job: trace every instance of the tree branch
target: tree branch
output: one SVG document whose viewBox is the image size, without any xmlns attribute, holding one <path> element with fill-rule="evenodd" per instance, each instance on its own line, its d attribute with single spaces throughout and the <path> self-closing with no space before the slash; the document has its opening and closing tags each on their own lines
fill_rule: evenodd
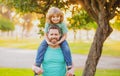
<svg viewBox="0 0 120 76">
<path fill-rule="evenodd" d="M 118 12 L 117 9 L 118 6 L 119 8 L 120 4 L 119 0 L 115 1 L 117 0 L 113 0 L 110 4 L 110 1 L 109 4 L 107 5 L 109 5 L 107 10 L 109 11 L 109 15 L 108 18 L 109 20 L 113 18 L 117 13 L 115 12 Z"/>
<path fill-rule="evenodd" d="M 53 2 L 53 0 L 49 0 L 45 6 L 46 7 L 42 7 L 44 8 L 43 12 L 46 12 L 48 10 L 50 6 Z"/>
<path fill-rule="evenodd" d="M 101 0 L 97 0 L 99 8 L 99 10 L 105 12 L 104 8 L 105 10 L 104 6 L 106 5 L 102 4 L 103 3 Z"/>
<path fill-rule="evenodd" d="M 90 16 L 97 22 L 98 20 L 98 18 L 91 5 L 91 0 L 84 0 L 84 5 L 86 6 L 84 6 L 86 11 L 87 11 Z"/>
<path fill-rule="evenodd" d="M 91 4 L 93 9 L 96 14 L 97 16 L 99 12 L 99 11 L 98 7 L 97 9 L 98 5 L 97 2 L 94 0 L 90 0 L 92 1 Z"/>
<path fill-rule="evenodd" d="M 109 3 L 108 8 L 109 12 L 113 6 L 114 5 L 116 0 L 109 0 L 111 1 L 107 3 Z"/>
</svg>

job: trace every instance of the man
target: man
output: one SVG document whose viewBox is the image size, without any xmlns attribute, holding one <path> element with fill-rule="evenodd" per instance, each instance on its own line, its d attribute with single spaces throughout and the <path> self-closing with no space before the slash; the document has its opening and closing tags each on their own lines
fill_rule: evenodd
<svg viewBox="0 0 120 76">
<path fill-rule="evenodd" d="M 73 71 L 74 73 L 73 68 L 69 68 L 71 69 L 66 72 L 66 65 L 62 51 L 59 44 L 57 45 L 49 45 L 46 52 L 44 56 L 44 59 L 42 63 L 42 68 L 40 68 L 34 65 L 33 67 L 33 71 L 34 71 L 38 74 L 42 74 L 44 76 L 73 76 Z M 52 27 L 51 25 L 47 34 L 48 38 L 51 43 L 56 44 L 59 40 L 61 36 L 60 32 L 61 34 L 61 32 L 59 28 L 60 27 L 55 26 L 57 25 L 52 25 Z"/>
</svg>

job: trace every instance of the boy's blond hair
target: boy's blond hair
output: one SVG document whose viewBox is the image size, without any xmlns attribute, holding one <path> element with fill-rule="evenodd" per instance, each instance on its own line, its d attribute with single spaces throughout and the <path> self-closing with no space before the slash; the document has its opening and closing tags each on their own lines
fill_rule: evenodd
<svg viewBox="0 0 120 76">
<path fill-rule="evenodd" d="M 54 14 L 58 14 L 56 15 L 60 16 L 60 22 L 59 23 L 63 22 L 64 18 L 64 14 L 63 13 L 59 8 L 55 7 L 51 7 L 48 11 L 48 13 L 46 15 L 46 22 L 50 24 L 55 24 L 53 23 L 52 23 L 51 18 Z"/>
</svg>

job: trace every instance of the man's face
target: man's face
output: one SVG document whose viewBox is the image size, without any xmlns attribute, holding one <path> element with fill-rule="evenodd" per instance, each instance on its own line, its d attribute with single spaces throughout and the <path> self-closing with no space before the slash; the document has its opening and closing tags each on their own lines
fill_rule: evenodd
<svg viewBox="0 0 120 76">
<path fill-rule="evenodd" d="M 51 43 L 55 44 L 58 40 L 59 42 L 60 35 L 59 31 L 56 29 L 50 29 L 48 35 L 48 37 Z"/>
</svg>

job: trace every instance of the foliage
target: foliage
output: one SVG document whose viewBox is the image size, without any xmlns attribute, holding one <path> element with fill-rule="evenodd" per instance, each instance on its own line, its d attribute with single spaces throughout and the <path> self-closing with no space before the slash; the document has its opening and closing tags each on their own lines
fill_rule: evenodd
<svg viewBox="0 0 120 76">
<path fill-rule="evenodd" d="M 16 28 L 14 28 L 14 24 L 9 20 L 5 18 L 4 19 L 1 15 L 0 18 L 0 30 L 5 31 L 12 31 Z"/>
<path fill-rule="evenodd" d="M 96 29 L 97 26 L 96 26 L 94 21 L 92 19 L 87 13 L 85 10 L 81 9 L 80 11 L 79 9 L 79 12 L 74 14 L 72 17 L 73 18 L 68 18 L 69 24 L 70 22 L 69 28 L 76 29 L 74 30 L 79 29 L 84 29 L 89 30 L 93 28 L 94 29 Z"/>
<path fill-rule="evenodd" d="M 105 14 L 108 20 L 112 19 L 112 18 L 118 14 L 119 14 L 120 10 L 119 11 L 120 5 L 120 1 L 118 0 L 109 0 L 105 1 L 107 0 L 100 1 L 94 0 L 96 1 L 88 0 L 80 0 L 80 2 L 82 6 L 83 8 L 84 6 L 84 8 L 87 12 L 94 20 L 94 21 L 99 22 L 97 20 L 99 19 L 98 15 L 99 15 L 101 10 L 107 13 L 108 14 Z M 103 13 L 102 15 L 104 15 Z"/>
<path fill-rule="evenodd" d="M 84 0 L 79 0 L 81 1 L 75 0 L 77 1 L 68 0 L 64 1 L 66 0 L 2 0 L 2 3 L 6 4 L 8 7 L 14 8 L 19 12 L 27 13 L 28 12 L 33 12 L 41 14 L 44 14 L 45 15 L 47 11 L 50 7 L 54 6 L 64 9 L 62 10 L 66 10 L 69 9 L 71 4 L 75 5 L 77 4 L 81 4 L 82 6 L 83 7 L 84 7 L 83 2 L 84 4 Z M 90 13 L 90 12 L 81 11 L 81 9 L 82 8 L 79 7 L 75 8 L 75 11 L 73 8 L 72 13 L 74 14 L 71 20 L 70 19 L 69 17 L 69 21 L 74 23 L 70 24 L 70 26 L 74 29 L 79 29 L 83 28 L 86 29 L 90 29 L 91 25 L 90 25 L 89 26 L 89 22 L 93 21 L 90 16 L 92 16 Z M 106 2 L 106 6 L 110 8 L 111 6 L 108 4 L 109 3 L 109 0 L 108 1 L 108 2 L 107 4 Z M 99 13 L 96 11 L 94 15 L 94 12 L 93 14 L 96 18 L 97 16 L 95 15 Z M 116 2 L 117 5 L 113 6 L 115 7 L 119 4 L 118 0 Z M 108 15 L 110 15 L 110 10 L 111 9 L 107 9 L 107 10 L 109 13 Z M 79 17 L 78 16 L 84 17 L 82 18 L 79 20 L 78 21 Z M 94 24 L 94 22 L 91 23 L 93 23 L 92 25 L 95 25 L 96 23 Z M 92 1 L 88 1 L 88 2 L 92 3 Z M 92 26 L 95 28 L 96 30 L 96 26 Z M 41 33 L 44 32 L 40 30 Z M 117 10 L 116 8 L 113 10 Z M 89 14 L 89 15 L 87 14 L 88 12 Z M 95 19 L 94 19 L 95 21 L 97 20 Z M 97 9 L 96 7 L 95 10 Z M 109 17 L 111 16 L 106 16 Z M 40 29 L 42 28 L 41 26 Z M 79 15 L 78 13 L 79 11 Z M 75 20 L 75 22 L 74 22 L 74 20 Z M 84 24 L 84 28 L 83 26 Z M 111 10 L 112 12 L 112 9 Z M 79 26 L 80 25 L 82 26 Z"/>
<path fill-rule="evenodd" d="M 40 18 L 40 24 L 38 26 L 40 30 L 39 33 L 42 37 L 44 35 L 44 31 L 45 21 L 45 17 L 41 17 L 43 18 Z"/>
<path fill-rule="evenodd" d="M 70 5 L 73 4 L 74 6 L 75 4 L 81 4 L 83 8 L 84 7 L 87 10 L 84 5 L 83 5 L 85 2 L 84 0 L 80 0 L 79 2 L 78 0 L 75 1 L 72 1 L 72 0 L 66 0 L 65 2 L 64 0 L 2 0 L 2 3 L 6 4 L 8 7 L 15 8 L 18 12 L 23 12 L 26 13 L 26 12 L 35 12 L 35 13 L 44 14 L 44 16 L 47 11 L 51 6 L 56 6 L 56 7 L 63 8 L 64 10 L 69 9 Z M 76 29 L 76 28 L 81 28 L 81 26 L 79 26 L 79 24 L 84 25 L 85 27 L 84 27 L 85 29 L 89 29 L 89 27 L 87 28 L 87 26 L 85 26 L 87 23 L 90 23 L 88 22 L 89 21 L 93 20 L 89 17 L 92 16 L 92 18 L 94 17 L 94 18 L 96 18 L 96 19 L 94 19 L 96 21 L 98 19 L 96 15 L 98 15 L 98 11 L 100 8 L 98 6 L 97 8 L 94 8 L 94 11 L 96 11 L 96 12 L 90 12 L 90 11 L 92 11 L 92 9 L 89 9 L 89 12 L 87 12 L 88 14 L 87 15 L 85 11 L 81 11 L 81 13 L 76 15 L 76 13 L 73 12 L 80 11 L 80 7 L 77 7 L 76 10 L 73 10 L 72 13 L 75 14 L 76 16 L 75 16 L 75 18 L 73 17 L 73 20 L 70 21 L 74 21 L 75 18 L 79 19 L 79 17 L 76 17 L 80 15 L 81 17 L 83 16 L 83 18 L 82 18 L 83 20 L 75 20 L 76 22 L 74 22 L 73 24 L 71 24 L 71 26 L 76 26 L 74 27 Z M 119 0 L 117 0 L 115 1 L 116 5 L 113 6 L 114 9 L 106 9 L 109 14 L 107 14 L 108 16 L 107 17 L 109 17 L 110 20 L 113 17 L 113 15 L 112 16 L 109 16 L 112 13 L 113 10 L 117 10 L 116 12 L 118 12 L 118 9 L 116 9 L 115 7 L 120 7 L 119 4 L 120 3 Z M 104 4 L 106 4 L 106 7 L 111 8 L 112 6 L 109 5 L 110 2 L 112 1 L 108 0 L 108 2 L 103 1 Z M 87 3 L 92 3 L 92 1 L 86 1 Z M 92 6 L 87 5 L 89 8 L 92 8 Z M 97 3 L 95 4 L 95 2 L 94 2 L 94 6 L 96 6 L 97 5 Z M 114 1 L 111 4 L 113 3 L 114 4 Z M 114 13 L 116 13 L 114 12 Z M 88 15 L 88 14 L 90 14 Z M 89 16 L 89 15 L 91 15 Z M 84 18 L 86 18 L 84 19 Z M 75 6 L 76 7 L 76 6 Z M 115 15 L 115 14 L 114 15 Z M 74 16 L 74 15 L 73 15 Z M 82 22 L 81 22 L 82 21 Z"/>
<path fill-rule="evenodd" d="M 116 22 L 111 23 L 112 27 L 115 29 L 119 30 L 120 32 L 120 14 L 116 16 L 115 15 L 114 21 Z"/>
<path fill-rule="evenodd" d="M 17 12 L 28 13 L 29 12 L 33 12 L 37 13 L 42 14 L 45 16 L 45 15 L 47 11 L 50 7 L 54 6 L 64 9 L 62 10 L 66 10 L 68 7 L 67 8 L 68 2 L 67 1 L 61 0 L 2 0 L 2 3 L 6 5 L 10 8 L 15 8 Z M 39 34 L 43 35 L 43 29 L 44 21 L 43 23 L 44 18 L 40 18 L 41 23 L 38 27 L 40 28 Z"/>
<path fill-rule="evenodd" d="M 45 14 L 49 8 L 49 7 L 54 6 L 56 6 L 62 8 L 66 6 L 67 3 L 68 5 L 68 2 L 63 1 L 65 0 L 58 1 L 60 0 L 2 0 L 3 3 L 12 8 L 18 9 L 16 10 L 19 12 L 26 12 L 24 13 L 29 12 L 33 12 Z"/>
</svg>

